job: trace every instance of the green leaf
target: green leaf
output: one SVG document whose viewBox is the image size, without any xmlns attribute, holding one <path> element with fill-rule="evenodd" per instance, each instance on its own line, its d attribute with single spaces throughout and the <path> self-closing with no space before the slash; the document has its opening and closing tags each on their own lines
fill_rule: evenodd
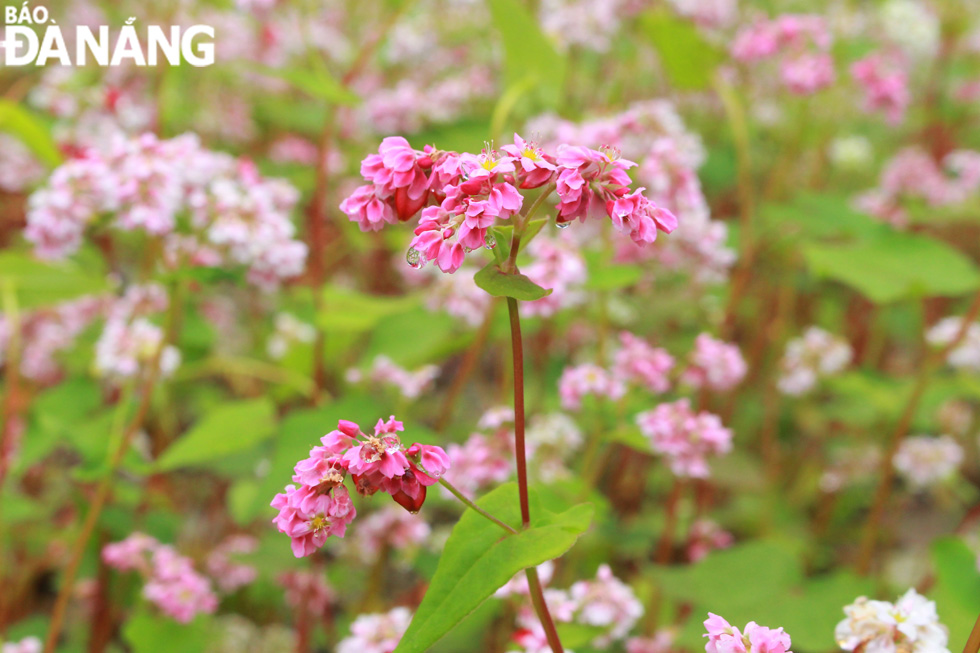
<svg viewBox="0 0 980 653">
<path fill-rule="evenodd" d="M 936 601 L 940 621 L 950 629 L 949 650 L 962 650 L 978 612 L 980 614 L 980 574 L 976 567 L 976 557 L 965 542 L 955 537 L 945 537 L 937 540 L 932 544 L 931 551 L 933 564 L 936 574 L 936 585 L 930 592 L 930 598 Z"/>
<path fill-rule="evenodd" d="M 203 615 L 188 624 L 182 624 L 170 618 L 153 614 L 141 610 L 128 620 L 123 627 L 123 636 L 135 653 L 170 653 L 174 651 L 207 651 L 214 644 L 215 634 L 211 617 Z"/>
<path fill-rule="evenodd" d="M 488 0 L 494 26 L 501 32 L 504 47 L 506 87 L 510 89 L 520 88 L 527 84 L 526 79 L 530 78 L 537 91 L 537 98 L 548 107 L 557 107 L 561 101 L 566 70 L 566 62 L 542 32 L 536 20 L 519 0 Z"/>
<path fill-rule="evenodd" d="M 957 296 L 980 288 L 980 273 L 974 263 L 959 251 L 940 241 L 921 235 L 884 231 L 874 238 L 843 245 L 810 245 L 803 250 L 810 271 L 817 276 L 841 282 L 855 289 L 875 303 L 885 303 L 914 298 L 942 296 Z"/>
<path fill-rule="evenodd" d="M 490 263 L 474 275 L 476 285 L 491 295 L 498 297 L 510 297 L 524 301 L 535 301 L 551 294 L 552 290 L 543 288 L 536 284 L 523 274 L 507 274 L 501 271 L 496 263 Z"/>
<path fill-rule="evenodd" d="M 392 297 L 371 295 L 331 286 L 324 289 L 323 296 L 323 307 L 317 318 L 318 323 L 328 332 L 362 333 L 374 329 L 382 320 L 407 311 L 417 305 L 419 298 L 411 296 Z"/>
<path fill-rule="evenodd" d="M 601 291 L 616 290 L 629 287 L 637 283 L 643 275 L 643 269 L 635 265 L 619 265 L 608 263 L 604 265 L 590 265 L 589 275 L 584 287 L 588 290 L 597 290 Z"/>
<path fill-rule="evenodd" d="M 715 68 L 725 59 L 724 53 L 716 46 L 705 41 L 692 22 L 674 17 L 668 11 L 649 11 L 640 17 L 640 24 L 652 41 L 658 53 L 662 67 L 672 85 L 681 90 L 699 90 L 710 86 Z"/>
<path fill-rule="evenodd" d="M 275 409 L 273 403 L 267 398 L 253 400 L 230 402 L 214 407 L 182 437 L 165 451 L 157 462 L 158 469 L 165 470 L 204 465 L 247 450 L 267 439 L 275 432 Z"/>
<path fill-rule="evenodd" d="M 311 97 L 325 101 L 330 104 L 347 105 L 353 105 L 359 102 L 359 97 L 337 80 L 322 66 L 313 65 L 312 70 L 296 68 L 292 69 L 250 65 L 250 70 L 256 70 L 262 74 L 282 80 Z"/>
<path fill-rule="evenodd" d="M 39 261 L 28 255 L 12 252 L 2 252 L 0 256 L 0 286 L 13 283 L 19 309 L 31 309 L 47 307 L 83 296 L 105 292 L 110 288 L 104 277 L 89 272 L 70 262 L 51 264 Z"/>
<path fill-rule="evenodd" d="M 32 113 L 11 100 L 0 98 L 0 131 L 8 132 L 20 140 L 44 163 L 53 168 L 59 166 L 63 158 L 54 141 L 47 126 Z"/>
<path fill-rule="evenodd" d="M 507 534 L 498 526 L 471 510 L 465 512 L 447 540 L 437 569 L 426 594 L 407 631 L 396 649 L 396 653 L 423 653 L 520 571 L 558 557 L 565 553 L 589 527 L 594 509 L 588 504 L 580 504 L 557 515 L 545 510 L 536 494 L 531 494 L 532 525 L 516 534 Z M 517 484 L 508 483 L 499 487 L 481 499 L 477 504 L 507 523 L 520 523 Z"/>
</svg>

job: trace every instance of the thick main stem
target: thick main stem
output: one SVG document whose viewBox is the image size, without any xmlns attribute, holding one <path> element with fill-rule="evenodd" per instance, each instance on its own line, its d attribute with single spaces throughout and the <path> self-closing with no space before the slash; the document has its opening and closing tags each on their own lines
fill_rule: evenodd
<svg viewBox="0 0 980 653">
<path fill-rule="evenodd" d="M 522 527 L 527 528 L 530 524 L 530 517 L 525 440 L 524 372 L 523 347 L 518 306 L 516 299 L 509 297 L 507 299 L 511 330 L 514 380 L 515 438 L 515 450 L 520 506 L 522 518 Z M 558 634 L 544 598 L 543 592 L 536 568 L 528 568 L 526 572 L 532 603 L 545 631 L 549 645 L 554 653 L 564 653 Z M 511 258 L 516 258 L 516 251 L 519 246 L 519 237 L 515 231 L 514 241 L 512 245 Z"/>
</svg>

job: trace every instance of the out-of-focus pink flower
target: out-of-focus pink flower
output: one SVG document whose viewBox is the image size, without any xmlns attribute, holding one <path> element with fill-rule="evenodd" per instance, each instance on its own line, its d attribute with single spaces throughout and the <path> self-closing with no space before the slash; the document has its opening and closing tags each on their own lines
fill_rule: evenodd
<svg viewBox="0 0 980 653">
<path fill-rule="evenodd" d="M 864 93 L 864 109 L 869 112 L 882 111 L 890 124 L 898 124 L 902 122 L 911 99 L 908 83 L 908 75 L 905 65 L 899 59 L 879 53 L 875 53 L 855 62 L 851 67 L 851 74 L 861 87 Z"/>
<path fill-rule="evenodd" d="M 40 639 L 33 636 L 29 636 L 17 642 L 7 642 L 0 646 L 0 653 L 42 653 L 43 645 Z"/>
<path fill-rule="evenodd" d="M 638 384 L 653 393 L 660 394 L 670 389 L 669 373 L 674 368 L 674 358 L 663 349 L 653 347 L 639 337 L 624 331 L 619 334 L 620 347 L 615 354 L 612 375 L 616 378 L 631 383 Z"/>
<path fill-rule="evenodd" d="M 821 53 L 805 53 L 798 56 L 784 59 L 780 66 L 780 71 L 782 80 L 787 89 L 794 93 L 801 95 L 809 95 L 832 84 L 836 78 L 833 60 L 829 54 Z"/>
<path fill-rule="evenodd" d="M 412 617 L 411 611 L 403 607 L 397 607 L 386 613 L 361 615 L 356 618 L 352 624 L 350 636 L 340 641 L 337 646 L 337 653 L 391 653 L 396 647 L 410 624 Z"/>
<path fill-rule="evenodd" d="M 608 629 L 606 633 L 596 638 L 592 644 L 597 647 L 603 647 L 614 641 L 624 638 L 643 613 L 643 607 L 630 587 L 614 576 L 610 567 L 604 564 L 599 567 L 595 580 L 577 582 L 570 587 L 569 594 L 575 605 L 575 621 L 589 625 Z"/>
<path fill-rule="evenodd" d="M 568 410 L 577 410 L 581 408 L 582 399 L 588 394 L 615 400 L 619 399 L 625 395 L 626 389 L 624 382 L 597 365 L 593 364 L 584 364 L 578 366 L 566 367 L 559 381 L 559 394 L 561 398 L 562 407 Z"/>
<path fill-rule="evenodd" d="M 923 489 L 947 480 L 954 476 L 964 457 L 963 449 L 954 438 L 948 435 L 943 435 L 938 437 L 920 436 L 909 437 L 904 440 L 895 454 L 893 461 L 894 467 L 905 480 L 915 489 Z"/>
<path fill-rule="evenodd" d="M 124 541 L 104 546 L 102 555 L 107 565 L 122 570 L 138 570 L 146 580 L 143 590 L 143 596 L 158 607 L 165 614 L 182 623 L 188 623 L 201 613 L 213 613 L 217 607 L 218 600 L 208 579 L 195 571 L 191 560 L 178 554 L 172 547 L 161 544 L 154 538 L 135 532 Z"/>
<path fill-rule="evenodd" d="M 723 426 L 718 416 L 707 412 L 693 413 L 688 399 L 682 399 L 671 403 L 660 404 L 655 409 L 638 414 L 635 419 L 642 433 L 649 439 L 653 451 L 667 456 L 672 472 L 679 477 L 707 478 L 710 472 L 706 456 L 726 454 L 731 448 L 732 432 Z"/>
<path fill-rule="evenodd" d="M 304 610 L 315 616 L 325 614 L 330 604 L 336 602 L 337 596 L 333 589 L 327 584 L 324 573 L 320 571 L 296 570 L 280 574 L 277 578 L 278 583 L 284 588 L 286 603 L 295 610 Z"/>
<path fill-rule="evenodd" d="M 439 374 L 439 368 L 434 365 L 426 365 L 413 372 L 407 370 L 399 366 L 386 356 L 380 355 L 374 359 L 371 368 L 366 377 L 372 384 L 388 384 L 396 387 L 403 397 L 410 399 L 414 399 L 420 396 L 431 388 L 433 383 Z M 353 369 L 347 372 L 346 377 L 349 382 L 356 383 L 363 381 L 365 377 L 359 370 Z"/>
<path fill-rule="evenodd" d="M 426 522 L 403 510 L 389 506 L 373 513 L 360 520 L 352 545 L 358 556 L 366 562 L 373 562 L 385 548 L 399 550 L 423 544 L 432 532 Z"/>
<path fill-rule="evenodd" d="M 513 469 L 513 448 L 512 439 L 507 432 L 499 431 L 489 436 L 474 432 L 463 445 L 451 444 L 447 447 L 447 452 L 452 462 L 452 471 L 447 474 L 447 479 L 463 492 L 473 493 L 505 481 L 510 477 Z"/>
<path fill-rule="evenodd" d="M 206 563 L 207 571 L 222 592 L 230 593 L 253 582 L 257 576 L 256 567 L 236 561 L 233 556 L 254 553 L 258 546 L 258 539 L 247 535 L 235 535 L 227 538 L 209 554 Z"/>
<path fill-rule="evenodd" d="M 682 376 L 683 381 L 695 388 L 706 388 L 719 391 L 729 390 L 739 384 L 747 372 L 747 366 L 737 345 L 712 338 L 709 334 L 704 333 L 697 335 L 694 348 L 689 357 L 689 363 Z"/>
<path fill-rule="evenodd" d="M 661 629 L 656 632 L 653 637 L 635 637 L 631 638 L 626 641 L 626 653 L 671 653 L 672 648 L 675 638 L 673 631 L 666 629 Z"/>
<path fill-rule="evenodd" d="M 799 94 L 811 94 L 833 83 L 835 76 L 833 61 L 829 54 L 832 37 L 823 17 L 818 15 L 785 14 L 770 20 L 761 20 L 741 30 L 736 36 L 731 49 L 732 57 L 739 61 L 751 62 L 780 57 L 780 71 L 783 84 L 792 92 Z"/>
<path fill-rule="evenodd" d="M 788 343 L 781 364 L 781 375 L 777 382 L 778 389 L 786 395 L 797 396 L 807 393 L 815 387 L 819 379 L 832 376 L 844 369 L 851 362 L 852 350 L 848 343 L 813 325 L 805 331 L 802 337 L 792 340 Z"/>
<path fill-rule="evenodd" d="M 698 562 L 714 550 L 729 548 L 734 542 L 734 538 L 731 533 L 723 529 L 714 522 L 706 519 L 700 519 L 691 525 L 687 550 L 688 559 L 692 562 Z"/>
<path fill-rule="evenodd" d="M 539 286 L 552 290 L 551 294 L 538 300 L 524 303 L 522 307 L 524 315 L 548 317 L 565 308 L 577 305 L 584 300 L 584 295 L 578 287 L 585 282 L 587 275 L 586 264 L 578 247 L 562 234 L 555 239 L 539 235 L 529 244 L 526 251 L 532 258 L 532 263 L 522 267 L 522 272 Z"/>
</svg>

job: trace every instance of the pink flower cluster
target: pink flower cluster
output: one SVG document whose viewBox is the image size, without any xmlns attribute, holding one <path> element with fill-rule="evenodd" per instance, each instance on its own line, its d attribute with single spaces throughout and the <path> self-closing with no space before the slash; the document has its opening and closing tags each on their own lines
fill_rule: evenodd
<svg viewBox="0 0 980 653">
<path fill-rule="evenodd" d="M 296 557 L 309 556 L 322 546 L 330 535 L 343 537 L 349 524 L 357 514 L 344 481 L 349 472 L 358 493 L 369 497 L 380 490 L 391 495 L 396 502 L 411 512 L 418 512 L 425 501 L 427 487 L 434 484 L 450 467 L 450 458 L 440 447 L 417 444 L 407 447 L 403 445 L 397 433 L 404 430 L 403 424 L 392 416 L 387 421 L 379 419 L 372 435 L 364 434 L 355 422 L 340 420 L 337 429 L 320 438 L 322 445 L 313 447 L 308 458 L 297 462 L 292 480 L 300 485 L 287 485 L 285 492 L 276 495 L 271 504 L 280 513 L 272 520 L 279 530 L 290 537 L 292 550 Z"/>
<path fill-rule="evenodd" d="M 803 95 L 811 94 L 832 84 L 835 79 L 833 60 L 829 52 L 832 41 L 832 37 L 823 17 L 816 15 L 785 14 L 773 19 L 760 21 L 741 30 L 736 36 L 731 49 L 732 56 L 738 61 L 753 62 L 780 57 L 780 77 L 784 86 L 793 93 Z"/>
<path fill-rule="evenodd" d="M 374 360 L 369 371 L 365 374 L 355 368 L 350 369 L 346 374 L 346 380 L 351 383 L 369 382 L 374 387 L 382 384 L 394 386 L 404 398 L 415 399 L 432 388 L 434 382 L 440 373 L 437 365 L 426 365 L 414 371 L 407 370 L 397 365 L 387 356 L 379 355 Z"/>
<path fill-rule="evenodd" d="M 710 551 L 729 548 L 734 542 L 734 538 L 731 533 L 723 529 L 713 521 L 705 519 L 700 519 L 692 523 L 689 533 L 689 538 L 687 546 L 687 557 L 692 562 L 698 562 L 708 555 Z"/>
<path fill-rule="evenodd" d="M 207 578 L 196 572 L 190 559 L 180 555 L 171 546 L 163 545 L 153 538 L 141 533 L 134 533 L 122 541 L 107 545 L 102 549 L 102 558 L 107 565 L 120 571 L 138 571 L 145 577 L 146 583 L 143 588 L 143 596 L 158 607 L 165 614 L 182 623 L 189 623 L 197 615 L 203 613 L 210 614 L 216 610 L 218 601 Z"/>
<path fill-rule="evenodd" d="M 855 199 L 858 208 L 881 220 L 900 227 L 907 224 L 909 217 L 903 205 L 904 200 L 924 201 L 931 207 L 955 206 L 966 201 L 980 189 L 980 152 L 969 150 L 957 150 L 945 156 L 941 166 L 925 151 L 913 147 L 902 150 L 887 163 L 881 175 L 878 188 L 865 192 Z"/>
<path fill-rule="evenodd" d="M 773 629 L 759 625 L 755 622 L 749 622 L 742 631 L 732 626 L 724 618 L 709 612 L 709 618 L 704 621 L 708 640 L 705 646 L 706 653 L 790 653 L 791 637 L 781 628 Z"/>
<path fill-rule="evenodd" d="M 31 636 L 23 639 L 18 642 L 9 642 L 3 643 L 0 647 L 0 653 L 42 653 L 43 645 L 39 638 Z"/>
<path fill-rule="evenodd" d="M 125 294 L 111 305 L 103 331 L 96 343 L 94 369 L 98 375 L 114 381 L 132 378 L 146 372 L 150 363 L 159 355 L 159 371 L 162 376 L 171 375 L 180 363 L 180 352 L 175 346 L 164 343 L 164 330 L 148 319 L 150 315 L 166 310 L 169 304 L 169 299 L 163 287 L 155 284 L 129 287 Z"/>
<path fill-rule="evenodd" d="M 653 451 L 667 456 L 672 472 L 679 477 L 707 478 L 710 472 L 707 462 L 707 456 L 725 454 L 731 450 L 732 432 L 723 426 L 718 416 L 704 411 L 696 413 L 691 409 L 689 400 L 681 399 L 673 402 L 660 404 L 652 410 L 643 412 L 636 416 L 636 421 L 641 431 L 649 440 Z"/>
<path fill-rule="evenodd" d="M 623 381 L 597 364 L 587 363 L 582 365 L 566 367 L 559 380 L 559 392 L 562 407 L 567 410 L 577 410 L 581 408 L 583 398 L 588 395 L 615 400 L 622 398 L 626 392 L 626 386 Z"/>
<path fill-rule="evenodd" d="M 389 506 L 373 513 L 360 521 L 352 547 L 365 563 L 371 563 L 386 549 L 402 550 L 421 545 L 430 537 L 431 529 L 425 521 L 393 506 Z"/>
<path fill-rule="evenodd" d="M 336 653 L 391 653 L 396 647 L 410 624 L 412 617 L 411 611 L 404 607 L 397 607 L 386 613 L 361 615 L 356 618 L 351 626 L 351 635 L 339 642 L 336 649 Z"/>
<path fill-rule="evenodd" d="M 650 202 L 639 190 L 630 192 L 631 181 L 625 171 L 634 163 L 619 158 L 614 152 L 560 144 L 553 156 L 515 134 L 513 143 L 498 150 L 485 149 L 481 154 L 446 152 L 427 146 L 422 151 L 414 150 L 403 137 L 384 138 L 378 151 L 363 160 L 360 173 L 369 184 L 357 188 L 341 205 L 341 209 L 365 231 L 380 229 L 384 224 L 408 220 L 421 210 L 421 217 L 407 257 L 414 268 L 433 260 L 443 272 L 456 272 L 469 251 L 494 244 L 487 231 L 499 220 L 508 220 L 522 208 L 524 199 L 519 190 L 535 189 L 554 182 L 559 199 L 557 221 L 558 225 L 606 214 L 617 229 L 630 235 L 635 242 L 654 242 L 658 230 L 670 233 L 678 224 L 674 215 Z"/>
<path fill-rule="evenodd" d="M 741 382 L 747 372 L 747 366 L 738 346 L 713 338 L 709 334 L 703 333 L 696 336 L 694 349 L 689 356 L 689 364 L 682 375 L 682 380 L 694 388 L 707 388 L 711 390 L 722 391 L 730 390 Z"/>
<path fill-rule="evenodd" d="M 582 303 L 585 298 L 580 288 L 587 278 L 586 265 L 579 248 L 568 238 L 563 238 L 564 232 L 556 238 L 547 238 L 540 235 L 530 242 L 526 251 L 532 259 L 531 263 L 522 267 L 522 272 L 540 287 L 553 290 L 551 294 L 538 300 L 524 303 L 522 307 L 524 314 L 528 316 L 550 317 L 559 311 Z"/>
<path fill-rule="evenodd" d="M 327 611 L 331 604 L 336 602 L 338 597 L 333 589 L 327 584 L 324 573 L 320 570 L 295 570 L 282 573 L 277 576 L 277 582 L 284 588 L 286 604 L 296 610 L 303 610 L 315 617 L 326 615 Z"/>
<path fill-rule="evenodd" d="M 258 547 L 258 539 L 247 535 L 233 535 L 221 542 L 207 557 L 206 566 L 209 574 L 215 581 L 221 591 L 225 593 L 231 593 L 254 582 L 257 577 L 256 567 L 236 561 L 234 556 L 254 553 Z"/>
<path fill-rule="evenodd" d="M 674 358 L 663 349 L 654 347 L 642 339 L 628 332 L 621 332 L 619 336 L 620 346 L 614 356 L 612 375 L 617 378 L 639 386 L 655 394 L 666 392 L 671 386 L 669 375 L 674 366 Z"/>
<path fill-rule="evenodd" d="M 899 56 L 890 56 L 880 53 L 875 53 L 859 60 L 852 64 L 851 73 L 864 92 L 864 109 L 869 112 L 882 111 L 890 124 L 896 125 L 902 122 L 911 99 L 909 88 L 908 74 L 905 63 Z"/>
<path fill-rule="evenodd" d="M 452 464 L 452 471 L 447 474 L 447 480 L 463 492 L 472 494 L 503 482 L 510 478 L 514 468 L 514 445 L 513 430 L 505 419 L 491 410 L 480 421 L 479 427 L 488 431 L 488 434 L 474 433 L 462 444 L 448 444 L 447 451 Z M 502 414 L 505 410 L 512 422 L 513 410 L 508 407 L 500 409 Z"/>
<path fill-rule="evenodd" d="M 735 259 L 735 253 L 727 247 L 727 227 L 724 222 L 713 221 L 697 175 L 697 168 L 704 163 L 705 153 L 699 137 L 686 129 L 674 106 L 668 101 L 652 100 L 632 104 L 623 112 L 610 116 L 575 123 L 546 114 L 528 123 L 527 130 L 540 136 L 550 148 L 564 142 L 575 142 L 593 145 L 603 143 L 619 149 L 626 158 L 640 162 L 634 176 L 646 189 L 644 193 L 651 201 L 666 208 L 679 217 L 679 225 L 664 245 L 654 248 L 638 248 L 625 239 L 618 239 L 616 255 L 617 262 L 634 262 L 653 259 L 668 268 L 686 271 L 698 280 L 723 281 Z"/>
<path fill-rule="evenodd" d="M 50 383 L 57 380 L 62 369 L 57 359 L 58 354 L 71 348 L 80 334 L 103 313 L 107 301 L 105 297 L 89 296 L 60 304 L 54 307 L 29 312 L 20 316 L 20 373 L 26 378 L 39 383 Z M 9 346 L 11 326 L 4 315 L 0 314 L 0 365 L 7 357 L 6 351 Z"/>
<path fill-rule="evenodd" d="M 44 187 L 30 196 L 26 233 L 39 256 L 50 259 L 62 259 L 78 250 L 87 227 L 103 214 L 113 215 L 112 227 L 121 231 L 140 231 L 163 241 L 166 261 L 173 266 L 185 262 L 200 266 L 245 265 L 251 281 L 266 288 L 303 271 L 307 247 L 294 238 L 295 229 L 288 216 L 298 199 L 298 192 L 284 181 L 262 179 L 253 164 L 203 149 L 196 136 L 188 135 L 163 141 L 148 133 L 136 138 L 116 136 L 99 149 L 87 148 L 55 170 Z M 185 215 L 190 217 L 185 226 L 179 219 Z"/>
<path fill-rule="evenodd" d="M 820 379 L 834 376 L 843 370 L 850 363 L 853 352 L 848 342 L 818 327 L 812 326 L 805 330 L 802 336 L 789 341 L 780 364 L 780 376 L 777 382 L 777 387 L 782 393 L 793 396 L 803 395 L 815 388 Z"/>
<path fill-rule="evenodd" d="M 600 629 L 600 633 L 591 641 L 591 646 L 603 651 L 614 642 L 623 640 L 644 613 L 643 606 L 631 588 L 616 577 L 608 565 L 603 564 L 599 568 L 594 580 L 576 582 L 567 591 L 555 589 L 545 589 L 545 599 L 551 613 L 556 622 L 574 623 Z M 519 628 L 513 640 L 525 649 L 526 653 L 543 653 L 550 650 L 540 621 L 529 606 L 525 606 L 518 612 L 517 623 Z"/>
</svg>

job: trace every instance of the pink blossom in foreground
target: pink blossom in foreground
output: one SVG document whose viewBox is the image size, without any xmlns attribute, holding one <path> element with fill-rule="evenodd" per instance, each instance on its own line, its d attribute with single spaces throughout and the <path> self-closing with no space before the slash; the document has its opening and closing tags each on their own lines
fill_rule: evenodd
<svg viewBox="0 0 980 653">
<path fill-rule="evenodd" d="M 845 651 L 872 650 L 884 653 L 897 653 L 902 650 L 914 653 L 948 653 L 948 630 L 939 620 L 935 603 L 928 600 L 913 589 L 909 590 L 894 603 L 868 599 L 862 596 L 843 609 L 846 616 L 835 628 L 835 636 L 838 646 Z"/>
<path fill-rule="evenodd" d="M 689 357 L 689 363 L 681 377 L 684 382 L 695 388 L 706 388 L 718 391 L 730 390 L 741 382 L 747 372 L 747 366 L 737 345 L 728 343 L 714 338 L 703 332 L 695 340 L 694 348 Z"/>
<path fill-rule="evenodd" d="M 784 632 L 782 628 L 773 629 L 759 625 L 754 622 L 749 622 L 742 631 L 728 623 L 725 619 L 709 612 L 709 618 L 704 621 L 708 640 L 705 646 L 706 653 L 790 653 L 791 640 L 789 635 Z"/>
<path fill-rule="evenodd" d="M 280 531 L 290 537 L 292 550 L 296 557 L 309 556 L 322 546 L 330 536 L 344 537 L 348 526 L 357 515 L 344 481 L 349 472 L 358 493 L 369 496 L 381 491 L 389 494 L 400 505 L 411 512 L 418 512 L 425 500 L 427 486 L 433 485 L 450 467 L 450 457 L 439 447 L 415 443 L 407 448 L 397 434 L 405 429 L 393 416 L 386 420 L 378 420 L 373 435 L 364 434 L 357 424 L 343 419 L 336 429 L 321 438 L 321 445 L 311 449 L 309 457 L 298 462 L 294 469 L 293 482 L 300 484 L 287 486 L 284 493 L 277 494 L 270 505 L 280 512 L 272 521 Z"/>
<path fill-rule="evenodd" d="M 479 154 L 446 152 L 427 146 L 421 151 L 412 149 L 403 137 L 384 138 L 377 154 L 369 155 L 362 164 L 361 174 L 369 184 L 359 187 L 341 203 L 341 209 L 365 231 L 377 230 L 387 223 L 407 220 L 421 213 L 407 257 L 410 266 L 418 268 L 433 260 L 443 272 L 453 273 L 460 268 L 471 250 L 496 246 L 488 230 L 499 221 L 507 221 L 523 208 L 524 198 L 518 189 L 534 189 L 553 181 L 559 199 L 557 223 L 561 225 L 579 219 L 608 215 L 614 226 L 638 243 L 654 242 L 658 230 L 668 233 L 678 225 L 673 214 L 642 195 L 640 190 L 630 192 L 631 180 L 625 171 L 635 164 L 620 158 L 613 149 L 599 150 L 561 143 L 552 155 L 514 134 L 514 143 L 498 151 L 488 148 Z"/>
<path fill-rule="evenodd" d="M 953 477 L 964 458 L 964 451 L 954 438 L 948 435 L 943 435 L 938 437 L 914 436 L 904 439 L 893 459 L 893 463 L 897 472 L 915 489 L 923 489 L 940 483 Z"/>
<path fill-rule="evenodd" d="M 707 462 L 707 456 L 725 454 L 731 450 L 732 432 L 723 426 L 718 416 L 704 411 L 697 413 L 691 410 L 689 399 L 681 399 L 674 402 L 660 404 L 655 409 L 638 414 L 635 419 L 641 431 L 649 440 L 653 451 L 666 456 L 674 474 L 680 477 L 707 478 L 710 472 Z"/>
<path fill-rule="evenodd" d="M 566 367 L 559 380 L 559 391 L 562 407 L 568 410 L 580 410 L 583 397 L 590 395 L 615 400 L 621 399 L 625 395 L 626 387 L 622 380 L 595 364 L 584 364 L 578 366 Z"/>
<path fill-rule="evenodd" d="M 641 338 L 624 331 L 619 334 L 620 348 L 615 352 L 612 374 L 615 378 L 639 385 L 652 393 L 659 394 L 670 389 L 669 373 L 674 368 L 674 358 L 663 349 L 653 347 Z"/>
<path fill-rule="evenodd" d="M 907 72 L 903 63 L 898 59 L 879 53 L 875 53 L 855 62 L 851 67 L 851 73 L 864 92 L 863 108 L 869 112 L 880 111 L 884 113 L 889 123 L 894 125 L 902 122 L 911 99 Z"/>
<path fill-rule="evenodd" d="M 351 625 L 351 635 L 339 642 L 336 649 L 337 653 L 391 653 L 395 648 L 411 622 L 412 616 L 410 609 L 402 607 L 396 607 L 388 612 L 380 614 L 370 614 L 358 616 Z"/>
<path fill-rule="evenodd" d="M 102 556 L 107 565 L 123 571 L 137 570 L 146 580 L 143 590 L 143 596 L 158 607 L 162 612 L 180 623 L 188 623 L 201 613 L 211 614 L 216 610 L 218 601 L 207 578 L 195 571 L 191 560 L 178 554 L 172 547 L 161 544 L 151 537 L 135 532 L 125 540 L 103 547 Z"/>
</svg>

